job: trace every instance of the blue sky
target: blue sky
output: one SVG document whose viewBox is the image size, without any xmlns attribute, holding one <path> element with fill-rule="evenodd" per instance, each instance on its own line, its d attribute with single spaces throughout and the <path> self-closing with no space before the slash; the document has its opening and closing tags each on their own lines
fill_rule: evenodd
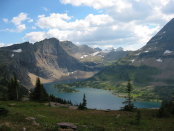
<svg viewBox="0 0 174 131">
<path fill-rule="evenodd" d="M 174 18 L 174 0 L 153 0 L 149 1 L 145 0 L 0 0 L 0 46 L 6 46 L 11 44 L 20 43 L 26 41 L 34 42 L 42 40 L 46 38 L 55 37 L 60 40 L 69 40 L 77 44 L 86 44 L 95 47 L 107 48 L 112 47 L 116 48 L 121 46 L 129 50 L 134 50 L 139 48 L 146 44 L 147 41 L 163 26 L 171 19 Z"/>
</svg>

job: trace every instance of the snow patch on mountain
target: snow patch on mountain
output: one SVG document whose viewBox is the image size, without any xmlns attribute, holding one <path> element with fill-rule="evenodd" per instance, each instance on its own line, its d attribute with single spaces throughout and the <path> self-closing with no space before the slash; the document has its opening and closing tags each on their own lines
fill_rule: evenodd
<svg viewBox="0 0 174 131">
<path fill-rule="evenodd" d="M 167 33 L 165 32 L 167 31 L 163 31 L 163 34 Z"/>
<path fill-rule="evenodd" d="M 167 50 L 164 52 L 164 55 L 170 54 L 174 51 Z"/>
<path fill-rule="evenodd" d="M 85 55 L 84 55 L 80 57 L 81 59 L 91 56 L 98 56 L 102 57 L 104 56 L 100 55 L 101 51 L 98 51 L 91 54 Z"/>
<path fill-rule="evenodd" d="M 76 73 L 78 72 L 76 71 L 72 72 L 68 72 L 68 76 L 71 75 L 75 74 Z"/>
<path fill-rule="evenodd" d="M 143 52 L 147 53 L 150 51 L 147 50 Z"/>
<path fill-rule="evenodd" d="M 91 56 L 95 56 L 99 54 L 101 52 L 98 51 L 93 53 L 92 52 Z"/>
<path fill-rule="evenodd" d="M 13 50 L 13 52 L 17 53 L 21 53 L 22 51 L 22 49 L 15 49 L 17 50 Z"/>
<path fill-rule="evenodd" d="M 135 60 L 136 59 L 134 59 L 130 61 L 132 62 L 133 64 Z"/>
<path fill-rule="evenodd" d="M 138 53 L 136 54 L 134 55 L 137 56 L 138 56 L 142 53 Z"/>
<path fill-rule="evenodd" d="M 11 54 L 11 58 L 15 57 L 14 56 L 14 54 Z"/>
<path fill-rule="evenodd" d="M 88 57 L 88 55 L 84 55 L 80 57 L 82 59 Z"/>
<path fill-rule="evenodd" d="M 162 62 L 164 61 L 160 58 L 155 60 L 158 62 Z"/>
</svg>

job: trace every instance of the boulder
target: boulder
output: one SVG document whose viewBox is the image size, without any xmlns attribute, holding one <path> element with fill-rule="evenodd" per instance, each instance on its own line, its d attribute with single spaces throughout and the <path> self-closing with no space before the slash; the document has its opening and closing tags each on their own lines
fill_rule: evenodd
<svg viewBox="0 0 174 131">
<path fill-rule="evenodd" d="M 62 123 L 57 123 L 57 124 L 60 128 L 67 129 L 71 129 L 76 130 L 77 128 L 77 126 L 72 123 L 66 122 L 60 122 Z"/>
<path fill-rule="evenodd" d="M 69 106 L 69 109 L 76 110 L 78 109 L 78 106 Z"/>
<path fill-rule="evenodd" d="M 25 119 L 29 121 L 35 121 L 37 119 L 33 117 L 26 117 Z"/>
<path fill-rule="evenodd" d="M 39 126 L 40 124 L 36 122 L 36 118 L 32 117 L 29 117 L 25 118 L 25 119 L 32 122 L 32 125 Z"/>
<path fill-rule="evenodd" d="M 14 103 L 12 103 L 7 105 L 10 107 L 13 107 L 17 105 Z"/>
</svg>

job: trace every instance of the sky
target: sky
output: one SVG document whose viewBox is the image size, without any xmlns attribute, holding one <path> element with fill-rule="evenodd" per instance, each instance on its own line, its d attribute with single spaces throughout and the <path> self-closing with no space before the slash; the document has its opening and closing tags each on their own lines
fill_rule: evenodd
<svg viewBox="0 0 174 131">
<path fill-rule="evenodd" d="M 103 49 L 108 48 L 115 48 L 122 47 L 126 50 L 136 50 L 140 48 L 146 44 L 150 38 L 154 36 L 164 25 L 174 17 L 174 0 L 0 0 L 0 47 L 23 42 L 28 41 L 32 43 L 48 38 L 54 37 L 62 41 L 66 40 L 71 41 L 76 44 L 86 44 L 92 47 L 99 47 Z"/>
</svg>

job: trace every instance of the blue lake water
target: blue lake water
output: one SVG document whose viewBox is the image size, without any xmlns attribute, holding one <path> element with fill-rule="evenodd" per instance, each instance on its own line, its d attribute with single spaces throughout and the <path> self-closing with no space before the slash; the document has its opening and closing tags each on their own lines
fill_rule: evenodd
<svg viewBox="0 0 174 131">
<path fill-rule="evenodd" d="M 62 92 L 58 92 L 60 91 L 56 88 L 54 88 L 54 86 L 56 83 L 55 82 L 53 83 L 44 84 L 44 86 L 46 90 L 48 93 L 63 99 L 68 100 L 72 100 L 70 101 L 74 104 L 78 104 L 82 102 L 83 97 L 84 93 L 86 95 L 87 103 L 87 107 L 91 109 L 105 109 L 118 110 L 122 107 L 125 106 L 121 103 L 125 100 L 125 98 L 121 98 L 114 95 L 110 91 L 101 89 L 89 88 L 76 88 L 79 92 L 70 93 Z M 134 102 L 134 105 L 138 108 L 158 108 L 160 105 L 160 103 L 150 102 Z"/>
</svg>

